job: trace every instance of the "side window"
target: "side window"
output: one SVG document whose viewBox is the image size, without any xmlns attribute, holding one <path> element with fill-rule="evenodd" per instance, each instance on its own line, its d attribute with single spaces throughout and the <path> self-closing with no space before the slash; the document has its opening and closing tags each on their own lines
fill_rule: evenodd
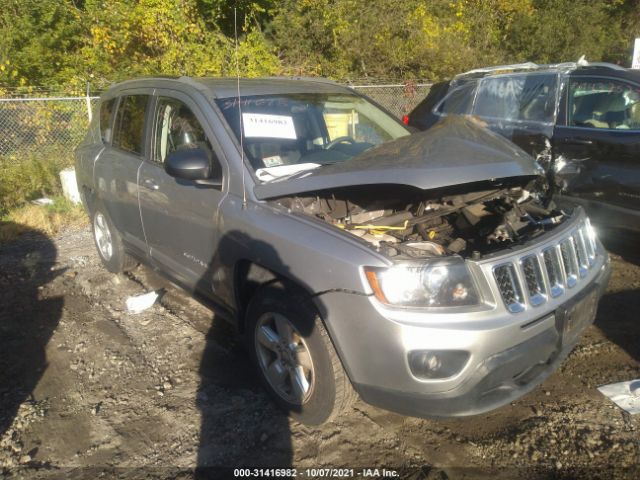
<svg viewBox="0 0 640 480">
<path fill-rule="evenodd" d="M 116 98 L 101 102 L 100 111 L 100 128 L 102 141 L 105 143 L 110 143 L 112 135 L 111 123 L 113 110 L 116 103 Z"/>
<path fill-rule="evenodd" d="M 144 124 L 146 108 L 149 97 L 148 95 L 130 95 L 122 98 L 116 113 L 113 138 L 113 145 L 131 153 L 142 154 L 144 142 Z"/>
<path fill-rule="evenodd" d="M 177 150 L 193 148 L 202 148 L 209 154 L 210 160 L 214 157 L 210 143 L 205 135 L 203 127 L 189 108 L 179 100 L 160 97 L 158 103 L 154 125 L 155 134 L 154 153 L 153 160 L 159 163 L 164 163 L 168 154 Z"/>
<path fill-rule="evenodd" d="M 524 121 L 550 123 L 554 121 L 556 94 L 556 74 L 527 74 L 525 75 L 509 75 L 485 78 L 480 83 L 475 104 L 474 113 L 480 117 L 513 121 Z"/>
<path fill-rule="evenodd" d="M 441 114 L 457 114 L 461 115 L 470 113 L 471 108 L 473 101 L 476 84 L 477 83 L 474 82 L 468 83 L 457 88 L 450 92 L 438 107 L 437 111 Z"/>
<path fill-rule="evenodd" d="M 606 129 L 640 129 L 640 87 L 614 80 L 593 78 L 570 79 L 568 102 L 568 126 Z"/>
</svg>

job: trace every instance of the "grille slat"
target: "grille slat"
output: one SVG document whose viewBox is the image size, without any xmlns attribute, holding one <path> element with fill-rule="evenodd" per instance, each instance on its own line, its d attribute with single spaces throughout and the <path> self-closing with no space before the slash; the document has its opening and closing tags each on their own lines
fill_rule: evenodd
<svg viewBox="0 0 640 480">
<path fill-rule="evenodd" d="M 578 270 L 577 260 L 573 245 L 571 238 L 567 238 L 560 243 L 561 258 L 565 275 L 565 280 L 567 287 L 571 288 L 575 286 L 577 282 Z"/>
<path fill-rule="evenodd" d="M 588 217 L 583 228 L 584 236 L 586 241 L 587 253 L 589 264 L 592 267 L 595 263 L 595 255 L 596 257 L 595 248 L 595 235 L 590 223 Z"/>
<path fill-rule="evenodd" d="M 585 243 L 581 230 L 577 230 L 572 237 L 572 242 L 577 256 L 578 268 L 579 274 L 581 278 L 586 276 L 588 272 L 589 263 L 588 262 Z"/>
<path fill-rule="evenodd" d="M 556 297 L 564 292 L 562 269 L 558 249 L 556 246 L 545 249 L 543 252 L 544 263 L 547 275 L 549 281 L 550 293 L 552 297 Z"/>
<path fill-rule="evenodd" d="M 546 294 L 544 282 L 541 269 L 536 255 L 530 255 L 521 259 L 521 265 L 524 276 L 526 286 L 528 291 L 530 303 L 534 306 L 538 306 L 546 301 Z"/>
<path fill-rule="evenodd" d="M 524 304 L 522 290 L 513 265 L 509 263 L 495 267 L 494 271 L 494 275 L 503 300 L 507 308 L 510 312 L 515 313 L 524 310 Z"/>
<path fill-rule="evenodd" d="M 589 271 L 596 263 L 596 241 L 587 219 L 580 227 L 562 239 L 556 244 L 536 253 L 530 253 L 510 262 L 504 263 L 493 268 L 493 275 L 504 304 L 510 312 L 515 313 L 523 311 L 528 304 L 534 307 L 545 303 L 549 297 L 556 298 L 563 294 L 566 288 L 573 288 L 580 281 L 588 275 Z M 525 290 L 527 295 L 525 300 Z"/>
</svg>

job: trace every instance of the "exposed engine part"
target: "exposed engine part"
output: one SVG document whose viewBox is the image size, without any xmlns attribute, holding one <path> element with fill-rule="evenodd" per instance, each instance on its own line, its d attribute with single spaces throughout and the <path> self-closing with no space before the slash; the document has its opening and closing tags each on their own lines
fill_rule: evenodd
<svg viewBox="0 0 640 480">
<path fill-rule="evenodd" d="M 546 189 L 538 190 L 538 181 L 529 178 L 498 182 L 483 182 L 472 188 L 468 185 L 463 193 L 452 188 L 424 192 L 409 187 L 393 186 L 383 190 L 368 188 L 351 188 L 304 197 L 287 197 L 276 200 L 278 204 L 292 211 L 315 217 L 353 234 L 388 255 L 422 258 L 455 254 L 478 259 L 484 255 L 533 238 L 561 223 L 565 217 L 545 195 Z"/>
<path fill-rule="evenodd" d="M 466 248 L 467 243 L 464 239 L 460 238 L 457 238 L 451 242 L 448 246 L 449 250 L 454 253 L 458 253 L 464 251 Z"/>
<path fill-rule="evenodd" d="M 372 244 L 379 247 L 382 242 L 391 243 L 396 243 L 400 241 L 399 239 L 390 235 L 384 234 L 374 234 L 370 233 L 365 230 L 361 229 L 350 230 L 352 234 L 363 239 Z"/>
<path fill-rule="evenodd" d="M 426 241 L 428 242 L 414 242 L 402 243 L 395 246 L 396 249 L 410 257 L 417 258 L 424 258 L 442 256 L 446 254 L 446 252 L 443 246 L 436 243 Z"/>
</svg>

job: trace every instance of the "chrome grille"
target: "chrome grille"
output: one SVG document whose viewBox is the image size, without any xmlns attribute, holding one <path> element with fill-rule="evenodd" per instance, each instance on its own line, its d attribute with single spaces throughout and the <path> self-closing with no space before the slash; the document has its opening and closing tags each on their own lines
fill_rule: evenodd
<svg viewBox="0 0 640 480">
<path fill-rule="evenodd" d="M 527 304 L 533 307 L 541 305 L 547 301 L 548 297 L 555 298 L 563 294 L 567 288 L 572 288 L 589 274 L 589 270 L 596 264 L 596 241 L 587 219 L 554 244 L 534 253 L 529 253 L 511 261 L 493 267 L 493 275 L 504 304 L 510 312 L 516 313 L 525 309 Z"/>
</svg>

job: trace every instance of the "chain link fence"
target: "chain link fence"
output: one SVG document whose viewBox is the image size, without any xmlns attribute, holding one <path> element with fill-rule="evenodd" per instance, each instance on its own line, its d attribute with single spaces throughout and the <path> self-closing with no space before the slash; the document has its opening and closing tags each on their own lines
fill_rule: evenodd
<svg viewBox="0 0 640 480">
<path fill-rule="evenodd" d="M 52 150 L 70 155 L 74 148 L 79 144 L 86 132 L 88 124 L 88 106 L 95 102 L 98 98 L 64 97 L 41 97 L 37 98 L 0 98 L 0 157 L 30 157 L 46 153 L 50 154 Z"/>
<path fill-rule="evenodd" d="M 432 84 L 428 83 L 424 83 L 418 84 L 410 82 L 405 84 L 375 85 L 351 85 L 352 88 L 369 97 L 395 115 L 400 118 L 407 114 L 421 101 L 427 96 Z"/>
<path fill-rule="evenodd" d="M 80 142 L 86 132 L 88 121 L 88 104 L 94 105 L 98 97 L 53 97 L 41 96 L 37 98 L 0 98 L 0 157 L 4 158 L 8 157 L 19 158 L 57 154 L 71 157 L 73 150 Z M 428 93 L 431 84 L 408 84 L 372 85 L 350 85 L 353 89 L 368 96 L 399 118 L 411 111 Z"/>
</svg>

